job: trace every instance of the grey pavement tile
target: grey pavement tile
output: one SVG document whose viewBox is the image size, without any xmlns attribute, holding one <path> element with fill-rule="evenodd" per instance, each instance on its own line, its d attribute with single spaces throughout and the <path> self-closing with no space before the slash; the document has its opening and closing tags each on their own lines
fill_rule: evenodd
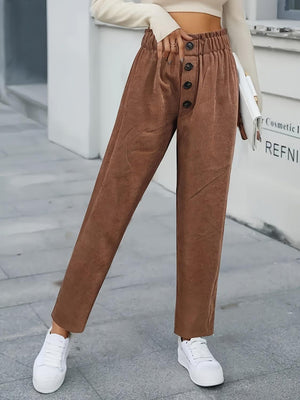
<svg viewBox="0 0 300 400">
<path fill-rule="evenodd" d="M 280 264 L 286 262 L 295 262 L 300 256 L 300 251 L 297 249 L 275 240 L 265 240 L 267 241 L 250 242 L 235 244 L 235 243 L 223 245 L 222 254 L 222 258 L 223 270 L 233 270 L 251 269 L 255 266 L 263 267 L 266 264 Z"/>
<path fill-rule="evenodd" d="M 92 309 L 87 322 L 86 328 L 91 326 L 98 325 L 111 322 L 115 320 L 124 319 L 124 317 L 117 309 L 113 312 L 109 309 L 105 308 L 101 302 L 96 301 Z M 46 326 L 51 326 L 52 322 L 51 312 L 55 304 L 56 297 L 54 297 L 50 300 L 38 301 L 30 303 L 30 307 L 33 309 L 36 314 L 45 325 Z"/>
<path fill-rule="evenodd" d="M 22 304 L 22 305 L 0 308 L 0 318 L 1 326 L 0 341 L 1 343 L 10 340 L 27 335 L 33 335 L 41 332 L 45 328 L 45 324 L 43 322 L 30 306 L 29 304 Z"/>
<path fill-rule="evenodd" d="M 299 326 L 300 311 L 299 304 L 300 288 L 292 291 L 284 291 L 272 296 L 263 296 L 253 301 L 241 301 L 234 306 L 234 302 L 224 309 L 218 307 L 216 311 L 215 328 L 215 334 L 208 341 L 212 350 L 222 363 L 229 380 L 245 379 L 251 376 L 270 372 L 300 365 Z"/>
<path fill-rule="evenodd" d="M 12 235 L 22 233 L 28 233 L 47 230 L 50 229 L 64 228 L 70 225 L 74 226 L 74 223 L 81 224 L 84 216 L 84 210 L 81 211 L 81 214 L 78 210 L 68 209 L 56 214 L 54 218 L 52 214 L 46 214 L 30 216 L 24 216 L 16 218 L 10 218 L 2 219 L 0 229 L 0 238 L 3 236 Z"/>
<path fill-rule="evenodd" d="M 169 229 L 170 231 L 175 233 L 176 231 L 176 217 L 175 210 L 172 210 L 170 206 L 170 210 L 169 213 L 165 214 L 157 215 L 152 215 L 151 218 L 154 222 L 156 221 L 157 223 L 162 225 Z"/>
<path fill-rule="evenodd" d="M 10 114 L 8 113 L 12 114 L 15 114 L 16 112 L 12 107 L 2 102 L 0 102 L 0 113 L 4 114 L 3 115 L 7 113 Z"/>
<path fill-rule="evenodd" d="M 112 280 L 109 282 L 104 281 L 104 282 L 98 296 L 98 301 L 102 303 L 104 307 L 114 312 L 117 311 L 129 318 L 134 316 L 155 315 L 162 312 L 168 313 L 173 311 L 175 300 L 175 292 L 176 290 L 175 283 L 148 282 L 117 286 L 110 288 L 112 284 Z"/>
<path fill-rule="evenodd" d="M 97 362 L 102 363 L 129 357 L 140 354 L 146 354 L 158 349 L 159 347 L 154 339 L 144 331 L 137 328 L 134 322 L 116 314 L 113 315 L 102 307 L 96 305 L 93 309 L 85 329 L 81 334 L 74 333 L 72 339 L 72 345 L 68 359 L 68 366 L 73 367 L 75 366 L 86 365 Z M 51 326 L 51 318 L 50 313 L 54 304 L 54 301 L 48 303 L 43 302 L 27 305 L 27 310 L 23 305 L 24 318 L 26 317 L 31 321 L 32 325 L 24 324 L 24 319 L 20 323 L 16 325 L 15 331 L 7 332 L 0 341 L 0 354 L 23 366 L 30 367 L 39 351 L 44 340 L 47 329 Z M 18 317 L 15 311 L 11 313 L 11 317 Z M 95 320 L 94 314 L 98 314 Z M 33 320 L 32 314 L 36 318 Z M 41 320 L 44 319 L 45 323 Z"/>
<path fill-rule="evenodd" d="M 1 202 L 7 202 L 22 201 L 22 199 L 25 201 L 39 199 L 46 199 L 54 197 L 58 197 L 66 195 L 87 194 L 91 194 L 92 190 L 94 186 L 94 179 L 88 178 L 87 179 L 70 181 L 66 183 L 62 181 L 56 181 L 41 183 L 31 186 L 31 185 L 23 187 L 14 187 L 6 188 L 1 194 Z"/>
<path fill-rule="evenodd" d="M 259 375 L 245 379 L 232 382 L 224 382 L 224 384 L 219 387 L 209 389 L 209 394 L 208 399 L 211 400 L 290 400 L 299 398 L 300 388 L 299 378 L 300 368 L 290 368 L 272 373 Z"/>
<path fill-rule="evenodd" d="M 20 215 L 26 216 L 31 215 L 31 216 L 45 214 L 54 214 L 62 212 L 66 210 L 73 209 L 80 210 L 81 213 L 85 212 L 87 208 L 90 198 L 89 194 L 77 194 L 79 195 L 64 196 L 41 199 L 37 199 L 25 201 L 14 202 L 14 207 Z"/>
<path fill-rule="evenodd" d="M 7 120 L 6 124 L 2 122 L 2 124 L 0 124 L 0 135 L 9 133 L 13 134 L 15 133 L 19 133 L 26 130 L 31 130 L 35 129 L 40 130 L 41 128 L 42 127 L 34 122 L 26 121 L 15 124 L 14 124 L 12 120 L 10 124 Z M 1 119 L 2 121 L 2 116 Z"/>
<path fill-rule="evenodd" d="M 264 295 L 259 295 L 255 297 L 246 297 L 242 299 L 233 299 L 229 302 L 223 301 L 217 297 L 217 302 L 215 320 L 215 336 L 230 334 L 244 335 L 245 334 L 253 334 L 255 337 L 260 336 L 259 343 L 267 343 L 270 334 L 282 329 L 286 331 L 286 341 L 289 340 L 288 332 L 293 326 L 297 326 L 300 321 L 300 309 L 299 304 L 300 292 L 300 288 L 284 290 L 275 293 L 271 293 Z"/>
<path fill-rule="evenodd" d="M 55 299 L 58 293 L 60 286 L 65 274 L 65 270 L 55 272 L 45 273 L 0 280 L 0 291 L 1 295 L 0 300 L 0 307 L 8 307 L 16 305 L 26 304 L 34 302 Z M 109 274 L 106 278 L 100 292 L 101 301 L 104 307 L 110 310 L 114 310 L 118 307 L 117 300 L 122 298 L 125 299 L 128 295 L 128 301 L 132 300 L 135 296 L 129 292 L 142 291 L 139 285 L 133 285 L 125 288 L 121 287 L 117 287 L 110 289 L 110 280 L 114 279 L 114 274 Z M 143 311 L 142 306 L 132 307 L 132 313 Z M 158 294 L 168 292 L 167 288 L 162 287 Z M 104 296 L 101 295 L 104 291 L 109 292 Z M 159 303 L 155 305 L 159 308 Z M 142 283 L 140 286 L 145 287 Z"/>
<path fill-rule="evenodd" d="M 221 364 L 223 368 L 225 378 L 227 382 L 246 379 L 250 377 L 257 376 L 281 370 L 285 368 L 278 360 L 278 358 L 273 356 L 272 352 L 263 351 L 263 347 L 255 342 L 260 341 L 267 340 L 266 338 L 262 338 L 263 332 L 256 331 L 256 332 L 247 333 L 243 335 L 239 335 L 233 332 L 230 334 L 225 334 L 208 341 L 210 349 L 216 358 Z"/>
<path fill-rule="evenodd" d="M 153 219 L 150 217 L 146 219 L 134 219 L 129 225 L 123 238 L 123 244 L 126 246 L 133 247 L 137 253 L 142 254 L 150 258 L 157 255 L 163 255 L 175 253 L 176 249 L 175 232 L 170 230 L 169 228 L 161 224 L 158 219 Z"/>
<path fill-rule="evenodd" d="M 30 122 L 36 125 L 40 125 L 34 121 L 30 119 L 26 116 L 20 113 L 16 112 L 12 113 L 4 113 L 1 115 L 0 126 L 1 127 L 4 125 L 17 125 L 22 124 L 28 122 Z"/>
<path fill-rule="evenodd" d="M 95 179 L 101 165 L 101 161 L 98 159 L 93 159 L 91 160 L 82 158 L 78 156 L 78 158 L 70 158 L 52 161 L 54 160 L 48 160 L 47 157 L 43 159 L 43 162 L 35 162 L 30 155 L 26 158 L 28 162 L 21 165 L 12 164 L 4 169 L 0 169 L 0 176 L 14 176 L 19 174 L 30 173 L 35 174 L 38 172 L 39 174 L 43 173 L 50 174 L 64 174 L 70 172 L 77 172 L 84 171 L 87 177 Z"/>
<path fill-rule="evenodd" d="M 29 252 L 16 256 L 0 256 L 0 264 L 2 269 L 9 278 L 25 276 L 36 274 L 65 270 L 72 253 L 72 248 L 60 248 L 56 249 Z"/>
<path fill-rule="evenodd" d="M 110 362 L 97 363 L 86 366 L 79 367 L 80 370 L 101 396 L 107 400 L 141 400 L 155 399 L 181 392 L 185 390 L 190 391 L 194 384 L 191 381 L 186 370 L 177 362 L 177 351 L 175 347 L 173 353 L 166 353 L 161 351 L 157 351 L 147 354 L 134 355 L 129 358 L 110 360 Z"/>
<path fill-rule="evenodd" d="M 1 264 L 0 266 L 0 280 L 3 279 L 7 279 L 8 277 L 5 273 L 1 267 Z"/>
<path fill-rule="evenodd" d="M 187 391 L 176 394 L 175 395 L 160 397 L 151 400 L 209 400 L 212 398 L 209 395 L 204 392 L 206 388 L 203 388 L 199 387 L 198 390 Z"/>
<path fill-rule="evenodd" d="M 11 339 L 0 342 L 0 369 L 1 367 L 1 356 L 3 357 L 3 361 L 8 360 L 15 365 L 16 371 L 20 374 L 24 375 L 19 377 L 28 377 L 32 375 L 32 369 L 34 361 L 40 350 L 44 341 L 49 326 L 44 326 L 33 332 L 29 330 L 25 330 L 24 335 Z M 77 354 L 81 352 L 75 339 L 71 344 L 67 364 L 68 368 L 73 368 L 77 366 L 78 361 L 76 361 L 78 357 Z M 2 383 L 10 380 L 14 380 L 18 379 L 18 375 L 14 377 L 13 372 L 10 367 L 5 370 L 5 366 L 3 364 L 3 374 L 0 378 Z M 84 363 L 89 365 L 89 356 L 94 360 L 93 356 L 93 352 L 90 353 L 85 356 L 87 357 L 81 361 Z M 8 379 L 8 375 L 4 376 L 6 371 L 6 374 L 11 374 Z"/>
<path fill-rule="evenodd" d="M 153 181 L 151 181 L 144 193 L 140 203 L 134 214 L 135 218 L 142 218 L 150 216 L 154 218 L 166 215 L 170 216 L 174 214 L 174 218 L 175 216 L 176 198 L 174 193 L 165 190 L 163 194 L 163 189 L 158 184 Z M 166 221 L 167 225 L 170 224 Z M 139 205 L 142 204 L 142 206 Z"/>
<path fill-rule="evenodd" d="M 153 338 L 136 328 L 135 324 L 131 320 L 123 319 L 115 319 L 104 321 L 100 324 L 96 325 L 88 324 L 82 333 L 73 335 L 73 350 L 71 356 L 74 363 L 79 367 L 92 364 L 107 365 L 114 363 L 116 364 L 124 359 L 131 359 L 132 357 L 144 355 L 145 357 L 149 354 L 160 349 Z"/>
<path fill-rule="evenodd" d="M 8 235 L 12 235 L 22 233 L 29 233 L 49 229 L 54 229 L 59 227 L 59 221 L 52 218 L 48 216 L 43 216 L 23 217 L 16 218 L 10 218 L 2 219 L 0 229 L 0 237 L 7 237 Z"/>
<path fill-rule="evenodd" d="M 242 340 L 257 351 L 264 353 L 266 358 L 270 357 L 276 362 L 286 368 L 295 365 L 300 365 L 300 348 L 299 344 L 300 318 L 300 309 L 299 304 L 300 292 L 300 288 L 292 290 L 286 290 L 273 295 L 262 296 L 255 300 L 238 302 L 236 307 L 233 306 L 223 309 L 218 308 L 216 312 L 216 331 L 215 338 L 211 341 L 220 343 L 227 337 L 231 337 L 232 344 L 235 339 Z"/>
<path fill-rule="evenodd" d="M 163 311 L 155 313 L 149 313 L 145 312 L 144 315 L 139 315 L 130 317 L 131 322 L 142 335 L 151 337 L 152 339 L 160 349 L 164 350 L 164 351 L 173 353 L 177 346 L 177 340 L 178 336 L 174 332 L 174 327 L 175 307 L 167 312 Z"/>
<path fill-rule="evenodd" d="M 43 153 L 39 153 L 39 152 L 26 155 L 27 154 L 18 154 L 11 156 L 5 158 L 0 160 L 0 169 L 8 169 L 11 167 L 26 166 L 27 163 L 36 163 L 36 164 L 45 162 L 61 160 L 70 159 L 74 159 L 74 155 L 71 151 L 67 151 L 63 152 L 61 149 L 58 151 L 48 152 L 46 158 Z"/>
<path fill-rule="evenodd" d="M 53 248 L 74 247 L 80 228 L 82 222 L 81 219 L 77 225 L 72 225 L 76 222 L 71 221 L 69 226 L 59 228 L 59 229 L 40 231 L 38 234 L 44 242 L 44 248 L 47 249 Z"/>
<path fill-rule="evenodd" d="M 299 328 L 291 329 L 295 334 L 283 337 L 284 328 L 281 330 L 282 336 L 275 333 L 271 335 L 271 329 L 260 329 L 255 326 L 248 330 L 246 329 L 242 332 L 239 331 L 238 323 L 243 324 L 248 316 L 243 314 L 238 321 L 231 320 L 229 315 L 228 319 L 232 324 L 232 328 L 223 332 L 222 327 L 223 320 L 219 320 L 218 315 L 216 317 L 215 333 L 213 335 L 206 337 L 210 349 L 216 358 L 222 365 L 227 382 L 245 379 L 251 376 L 255 376 L 285 369 L 291 366 L 298 366 L 300 363 L 296 355 L 288 354 L 286 352 L 287 347 L 299 347 L 296 333 Z M 146 335 L 150 335 L 165 354 L 169 353 L 173 353 L 177 345 L 177 336 L 173 332 L 173 313 L 169 312 L 166 316 L 166 312 L 154 315 L 134 318 L 136 329 Z M 278 345 L 281 338 L 284 344 Z M 297 354 L 299 357 L 299 350 Z"/>
<path fill-rule="evenodd" d="M 39 130 L 33 129 L 35 130 L 26 130 L 26 131 L 13 134 L 11 133 L 2 133 L 1 136 L 0 148 L 2 149 L 6 148 L 11 148 L 12 152 L 14 150 L 13 146 L 17 147 L 22 146 L 27 147 L 31 147 L 33 152 L 36 145 L 37 150 L 39 145 L 45 145 L 49 142 L 45 134 L 44 130 Z"/>
<path fill-rule="evenodd" d="M 300 349 L 299 342 L 300 322 L 296 325 L 286 326 L 283 327 L 281 326 L 271 330 L 265 329 L 261 332 L 261 336 L 263 339 L 256 343 L 256 338 L 252 337 L 250 342 L 251 346 L 265 353 L 267 358 L 271 355 L 271 358 L 276 362 L 281 365 L 285 368 L 293 367 L 295 366 L 300 367 Z"/>
<path fill-rule="evenodd" d="M 55 392 L 47 395 L 49 397 L 54 400 L 71 400 L 75 399 L 86 400 L 104 400 L 105 398 L 101 397 L 83 376 L 77 368 L 68 368 L 63 385 Z M 31 376 L 27 378 L 5 383 L 0 385 L 0 400 L 19 400 L 24 398 L 32 400 L 41 399 L 44 395 L 35 390 L 32 384 L 32 379 Z"/>
<path fill-rule="evenodd" d="M 278 370 L 300 364 L 299 328 L 300 314 L 299 300 L 300 294 L 300 288 L 292 291 L 284 291 L 275 295 L 263 296 L 259 298 L 224 304 L 217 302 L 214 334 L 207 337 L 208 344 L 213 353 L 222 363 L 226 373 L 231 380 L 241 379 L 259 371 L 261 373 L 266 373 L 273 369 Z M 152 336 L 161 348 L 166 350 L 174 348 L 174 340 L 171 336 L 173 332 L 173 312 L 148 315 L 145 313 L 144 317 L 133 317 L 137 328 Z"/>
<path fill-rule="evenodd" d="M 224 245 L 232 244 L 236 246 L 241 243 L 245 243 L 261 241 L 265 242 L 266 241 L 272 241 L 273 239 L 266 235 L 253 229 L 251 229 L 247 226 L 242 224 L 227 216 L 225 220 L 224 239 Z"/>
<path fill-rule="evenodd" d="M 153 180 L 149 183 L 148 187 L 150 191 L 149 194 L 152 193 L 153 196 L 158 195 L 156 196 L 161 196 L 162 199 L 165 198 L 173 199 L 174 197 L 174 192 L 167 189 L 160 184 Z"/>
<path fill-rule="evenodd" d="M 291 262 L 282 262 L 267 264 L 257 262 L 247 268 L 233 269 L 226 270 L 226 267 L 221 269 L 218 281 L 218 296 L 221 301 L 230 301 L 230 299 L 238 299 L 250 296 L 256 296 L 264 294 L 275 293 L 281 290 L 295 289 L 300 286 L 300 268 L 299 263 L 290 261 Z"/>
<path fill-rule="evenodd" d="M 0 245 L 0 255 L 5 256 L 15 255 L 15 256 L 34 251 L 69 247 L 73 247 L 79 232 L 80 224 L 77 223 L 77 225 L 52 229 L 41 230 L 34 232 L 27 233 L 29 232 L 4 236 L 1 238 Z"/>
<path fill-rule="evenodd" d="M 0 392 L 1 390 L 1 384 L 6 382 L 10 382 L 30 376 L 31 368 L 15 360 L 13 355 L 10 353 L 7 355 L 3 354 L 1 350 L 1 342 L 0 345 Z M 1 394 L 0 397 L 1 399 Z"/>
<path fill-rule="evenodd" d="M 10 138 L 5 138 L 4 143 L 0 144 L 0 149 L 6 153 L 10 158 L 11 156 L 14 160 L 16 155 L 21 156 L 28 157 L 28 163 L 34 153 L 38 153 L 44 155 L 45 158 L 54 153 L 58 156 L 60 156 L 65 159 L 67 155 L 71 158 L 77 159 L 78 155 L 73 152 L 66 149 L 56 144 L 49 142 L 46 136 L 42 135 L 40 132 L 36 132 L 34 136 L 30 130 L 31 136 L 27 135 L 23 133 L 13 135 L 9 134 Z M 3 139 L 4 134 L 0 137 Z"/>
<path fill-rule="evenodd" d="M 0 206 L 0 221 L 4 218 L 16 217 L 21 216 L 21 213 L 16 208 L 13 204 L 3 203 Z M 0 196 L 0 203 L 1 201 L 1 194 Z"/>
<path fill-rule="evenodd" d="M 31 332 L 28 330 L 24 332 L 24 336 L 21 336 L 11 339 L 0 342 L 0 354 L 9 359 L 14 363 L 21 368 L 21 372 L 25 369 L 23 367 L 27 368 L 26 375 L 24 376 L 30 376 L 34 361 L 40 350 L 45 339 L 48 327 L 44 326 L 34 332 Z M 73 361 L 74 353 L 76 354 L 76 349 L 70 347 L 70 353 L 67 361 L 68 367 L 72 368 L 76 366 L 75 362 Z M 4 378 L 2 378 L 2 382 L 6 382 Z"/>
<path fill-rule="evenodd" d="M 6 279 L 0 280 L 0 307 L 7 307 L 17 305 L 25 304 L 36 301 L 55 298 L 58 292 L 60 284 L 65 272 L 56 272 L 29 276 L 17 278 Z"/>
<path fill-rule="evenodd" d="M 116 254 L 110 269 L 112 273 L 119 276 L 118 280 L 114 280 L 114 284 L 121 286 L 131 283 L 156 282 L 174 283 L 176 276 L 176 254 L 156 255 L 148 256 L 140 252 L 136 252 L 134 247 L 130 247 L 121 242 L 121 244 Z"/>
</svg>

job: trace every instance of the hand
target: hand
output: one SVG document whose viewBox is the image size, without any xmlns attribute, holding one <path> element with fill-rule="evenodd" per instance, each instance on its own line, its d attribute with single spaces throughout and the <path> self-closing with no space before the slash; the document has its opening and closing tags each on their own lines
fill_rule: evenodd
<svg viewBox="0 0 300 400">
<path fill-rule="evenodd" d="M 245 139 L 246 141 L 247 137 L 244 127 L 240 110 L 239 108 L 238 117 L 238 121 L 237 125 L 240 131 L 241 136 L 244 141 Z M 257 129 L 257 141 L 258 139 L 261 143 L 262 140 L 259 129 L 258 131 Z"/>
<path fill-rule="evenodd" d="M 172 62 L 176 54 L 178 53 L 182 63 L 183 62 L 184 54 L 184 46 L 182 38 L 189 40 L 194 39 L 180 27 L 172 32 L 167 36 L 163 39 L 157 43 L 157 54 L 159 59 L 164 58 L 170 63 Z"/>
<path fill-rule="evenodd" d="M 258 139 L 261 143 L 262 140 L 261 135 L 259 130 L 257 130 L 257 141 Z M 255 99 L 258 106 L 260 109 L 259 105 L 259 102 L 257 97 L 256 99 Z"/>
<path fill-rule="evenodd" d="M 240 110 L 239 108 L 238 115 L 238 120 L 237 125 L 240 131 L 241 136 L 244 141 L 245 139 L 246 141 L 247 137 L 244 127 L 241 114 Z"/>
<path fill-rule="evenodd" d="M 259 130 L 257 130 L 257 141 L 258 139 L 261 143 L 262 140 L 261 135 Z"/>
</svg>

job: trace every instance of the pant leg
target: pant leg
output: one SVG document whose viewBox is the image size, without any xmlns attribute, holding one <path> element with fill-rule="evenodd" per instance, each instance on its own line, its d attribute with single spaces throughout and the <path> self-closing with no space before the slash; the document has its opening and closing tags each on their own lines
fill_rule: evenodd
<svg viewBox="0 0 300 400">
<path fill-rule="evenodd" d="M 182 72 L 182 82 L 191 81 L 193 86 L 187 90 L 183 88 L 181 95 L 181 104 L 187 99 L 193 104 L 188 108 L 181 107 L 178 118 L 177 137 L 177 284 L 174 331 L 177 335 L 185 337 L 207 336 L 213 334 L 216 296 L 228 194 L 231 169 L 237 129 L 238 95 L 238 79 L 233 57 L 223 30 L 221 36 L 212 36 L 206 43 L 210 43 L 203 54 L 186 55 L 185 61 L 193 64 L 193 70 Z M 217 44 L 226 44 L 224 49 Z"/>
<path fill-rule="evenodd" d="M 145 33 L 139 50 L 133 62 L 121 100 L 116 120 L 96 181 L 90 201 L 58 295 L 51 314 L 54 321 L 64 328 L 72 332 L 82 332 L 87 322 L 88 317 L 132 215 L 163 157 L 176 128 L 178 106 L 176 99 L 177 81 L 176 66 L 157 59 L 157 53 L 153 45 L 153 35 L 148 28 Z"/>
</svg>

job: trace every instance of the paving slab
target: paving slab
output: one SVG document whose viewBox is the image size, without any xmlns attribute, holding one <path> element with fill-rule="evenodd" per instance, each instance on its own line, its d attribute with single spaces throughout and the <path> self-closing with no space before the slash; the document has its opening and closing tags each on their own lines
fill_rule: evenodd
<svg viewBox="0 0 300 400">
<path fill-rule="evenodd" d="M 101 397 L 97 392 L 90 384 L 77 368 L 69 368 L 67 371 L 63 386 L 57 391 L 47 396 L 54 400 L 72 400 L 76 399 L 85 400 L 105 400 L 105 397 Z M 32 379 L 29 375 L 28 377 L 10 382 L 0 384 L 0 400 L 19 400 L 24 398 L 32 400 L 39 400 L 46 395 L 36 392 L 32 384 Z"/>
<path fill-rule="evenodd" d="M 77 221 L 77 224 L 58 228 L 34 231 L 35 232 L 17 233 L 9 235 L 2 235 L 0 243 L 0 254 L 4 257 L 12 255 L 19 256 L 22 254 L 26 254 L 30 252 L 42 250 L 55 249 L 74 246 L 80 228 Z"/>
</svg>

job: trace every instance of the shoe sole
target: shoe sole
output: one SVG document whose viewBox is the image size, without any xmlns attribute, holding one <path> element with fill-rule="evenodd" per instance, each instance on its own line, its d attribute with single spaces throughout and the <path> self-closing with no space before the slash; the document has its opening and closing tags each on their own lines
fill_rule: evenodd
<svg viewBox="0 0 300 400">
<path fill-rule="evenodd" d="M 212 380 L 206 379 L 208 378 L 202 379 L 196 378 L 193 374 L 189 369 L 188 365 L 188 361 L 185 355 L 180 348 L 179 346 L 178 349 L 178 361 L 183 367 L 187 369 L 191 380 L 196 384 L 200 386 L 206 387 L 219 385 L 223 383 L 224 382 L 224 378 L 223 373 L 220 374 L 218 378 Z"/>
<path fill-rule="evenodd" d="M 38 393 L 43 393 L 47 394 L 48 393 L 52 393 L 58 390 L 62 385 L 64 381 L 65 377 L 65 375 L 59 382 L 57 387 L 54 389 L 48 388 L 42 385 L 40 385 L 36 382 L 34 378 L 32 380 L 33 385 L 36 391 L 40 392 Z"/>
</svg>

